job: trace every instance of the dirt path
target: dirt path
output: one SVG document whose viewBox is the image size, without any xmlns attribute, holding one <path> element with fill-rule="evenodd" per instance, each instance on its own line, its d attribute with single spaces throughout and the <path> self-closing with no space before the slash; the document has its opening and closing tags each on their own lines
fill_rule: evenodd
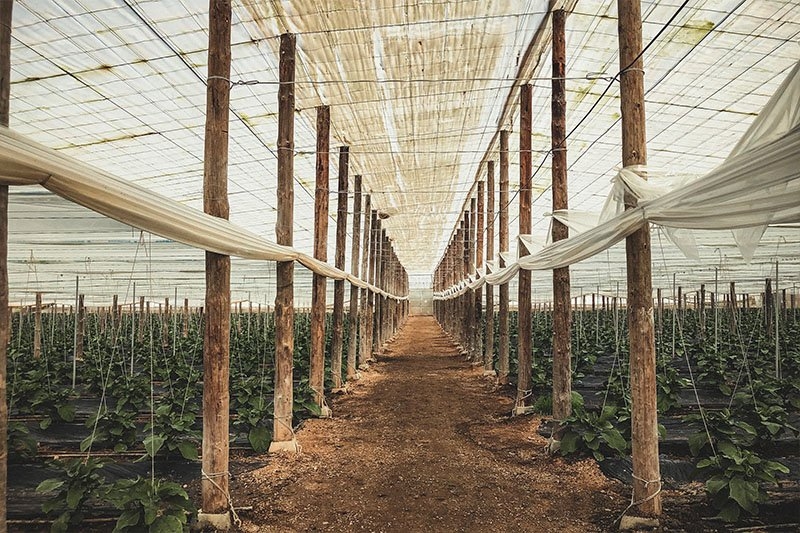
<svg viewBox="0 0 800 533">
<path fill-rule="evenodd" d="M 413 317 L 349 394 L 334 398 L 334 419 L 308 421 L 298 434 L 303 454 L 271 456 L 267 466 L 234 479 L 233 488 L 240 505 L 254 505 L 253 511 L 244 515 L 244 531 L 538 531 L 580 532 L 609 530 L 625 503 L 620 487 L 604 478 L 593 461 L 569 462 L 544 455 L 545 440 L 534 433 L 540 419 L 531 417 L 508 419 L 512 401 L 494 390 L 493 382 L 466 363 L 432 317 Z"/>
</svg>

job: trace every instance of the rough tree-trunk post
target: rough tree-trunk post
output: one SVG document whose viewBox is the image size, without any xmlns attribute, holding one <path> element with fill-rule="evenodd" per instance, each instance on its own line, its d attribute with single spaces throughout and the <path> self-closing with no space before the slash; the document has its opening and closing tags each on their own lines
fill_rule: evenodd
<svg viewBox="0 0 800 533">
<path fill-rule="evenodd" d="M 297 446 L 292 425 L 293 395 L 293 355 L 294 333 L 293 281 L 294 265 L 293 260 L 276 263 L 276 291 L 274 317 L 275 329 L 275 373 L 273 435 L 270 451 L 297 451 Z M 294 101 L 295 55 L 296 37 L 292 34 L 282 34 L 280 45 L 279 74 L 280 85 L 278 94 L 279 104 L 278 129 L 277 206 L 276 239 L 278 244 L 292 246 L 293 242 L 294 169 L 293 165 L 294 145 Z"/>
<path fill-rule="evenodd" d="M 330 107 L 322 105 L 316 108 L 316 163 L 314 213 L 314 236 L 313 249 L 314 257 L 323 262 L 327 262 L 329 198 L 330 128 Z M 326 298 L 327 290 L 327 278 L 323 275 L 313 271 L 312 278 L 309 383 L 313 396 L 313 402 L 323 411 L 325 405 L 324 394 Z"/>
<path fill-rule="evenodd" d="M 8 418 L 7 389 L 7 350 L 10 334 L 8 271 L 8 194 L 9 190 L 7 185 L 0 185 L 0 533 L 7 532 L 6 516 L 7 512 L 6 502 L 7 492 L 7 457 L 8 447 L 7 440 Z M 9 123 L 10 105 L 10 58 L 13 2 L 11 0 L 0 3 L 0 125 L 7 127 Z"/>
<path fill-rule="evenodd" d="M 207 521 L 202 523 L 224 529 L 230 528 L 228 489 L 229 483 L 229 353 L 230 331 L 230 257 L 206 251 L 205 257 L 206 277 L 204 349 L 202 471 L 202 509 Z M 231 44 L 231 5 L 229 0 L 210 0 L 207 98 L 204 155 L 204 212 L 226 220 L 229 216 L 229 208 L 227 182 L 229 113 Z"/>
<path fill-rule="evenodd" d="M 42 318 L 41 314 L 42 298 L 42 292 L 37 292 L 35 296 L 34 325 L 33 354 L 34 359 L 38 359 L 41 357 L 42 349 Z"/>
<path fill-rule="evenodd" d="M 661 482 L 658 447 L 656 378 L 651 269 L 651 256 L 649 224 L 645 224 L 626 239 L 627 277 L 627 300 L 630 346 L 630 381 L 632 400 L 632 420 L 633 500 L 642 516 L 657 516 L 661 514 Z M 618 24 L 621 74 L 620 83 L 622 126 L 622 162 L 625 167 L 647 164 L 642 49 L 642 25 L 640 0 L 618 0 Z M 626 208 L 633 207 L 634 200 L 626 197 Z"/>
<path fill-rule="evenodd" d="M 531 387 L 532 358 L 531 275 L 530 270 L 520 269 L 518 275 L 518 368 L 517 391 L 514 414 L 523 414 L 532 394 Z M 519 221 L 519 235 L 530 234 L 532 225 L 531 212 L 532 193 L 531 189 L 532 175 L 532 156 L 531 152 L 532 134 L 532 86 L 527 84 L 520 88 L 520 136 L 519 140 L 520 160 Z M 524 245 L 519 242 L 518 249 L 519 258 L 528 254 Z"/>
<path fill-rule="evenodd" d="M 552 142 L 552 210 L 568 209 L 567 153 L 566 140 L 566 105 L 565 74 L 566 52 L 565 21 L 567 13 L 560 9 L 552 13 L 553 29 L 552 62 L 552 122 L 551 126 Z M 553 270 L 553 414 L 554 420 L 565 420 L 571 413 L 571 317 L 570 294 L 570 272 L 568 266 Z M 556 242 L 570 237 L 567 226 L 554 218 L 552 222 L 552 241 Z"/>
<path fill-rule="evenodd" d="M 367 288 L 360 289 L 360 304 L 359 327 L 360 332 L 359 349 L 357 364 L 359 369 L 368 367 L 369 352 L 368 335 L 369 331 L 368 320 L 368 300 L 370 292 Z M 371 247 L 372 222 L 371 215 L 371 200 L 370 195 L 365 195 L 363 214 L 364 225 L 362 237 L 362 243 L 361 266 L 360 271 L 362 280 L 369 281 L 369 266 L 370 257 L 372 252 Z"/>
<path fill-rule="evenodd" d="M 359 309 L 359 288 L 354 284 L 350 284 L 349 316 L 349 333 L 346 372 L 346 378 L 348 382 L 357 378 L 358 327 Z M 361 224 L 361 175 L 356 175 L 354 179 L 353 220 L 353 225 L 351 247 L 351 274 L 356 277 L 360 276 L 359 262 L 360 258 L 359 251 Z"/>
<path fill-rule="evenodd" d="M 735 339 L 737 335 L 737 300 L 736 293 L 735 282 L 730 282 L 730 290 L 728 299 L 728 303 L 730 314 L 730 330 Z M 762 305 L 765 305 L 765 300 L 762 294 Z M 765 313 L 766 315 L 766 309 L 764 309 Z"/>
<path fill-rule="evenodd" d="M 141 343 L 143 339 L 145 327 L 145 321 L 149 321 L 149 316 L 145 318 L 145 297 L 140 295 L 139 302 L 139 313 L 137 329 L 137 342 Z"/>
<path fill-rule="evenodd" d="M 379 220 L 376 236 L 376 247 L 375 284 L 379 289 L 384 290 L 384 274 L 386 247 L 385 230 Z M 382 337 L 382 318 L 384 310 L 383 302 L 385 298 L 377 292 L 374 296 L 373 319 L 373 333 L 372 337 L 373 341 L 372 349 L 374 355 L 378 354 L 381 347 Z"/>
<path fill-rule="evenodd" d="M 74 356 L 76 360 L 82 360 L 83 356 L 84 335 L 85 327 L 85 314 L 84 295 L 80 294 L 78 299 L 77 310 L 76 340 L 75 343 L 75 352 Z"/>
<path fill-rule="evenodd" d="M 484 265 L 484 243 L 485 221 L 485 182 L 479 179 L 478 184 L 475 249 L 475 264 L 474 269 L 479 270 Z M 473 361 L 477 364 L 483 364 L 483 328 L 481 327 L 483 320 L 483 291 L 480 287 L 475 290 L 474 306 L 474 322 L 475 326 L 473 342 L 474 346 Z"/>
<path fill-rule="evenodd" d="M 484 375 L 494 375 L 493 365 L 494 361 L 494 286 L 487 283 L 485 287 L 485 321 L 484 344 Z M 494 246 L 495 237 L 494 226 L 495 183 L 494 172 L 495 161 L 487 161 L 486 200 L 486 262 L 493 261 L 495 253 Z"/>
<path fill-rule="evenodd" d="M 500 255 L 499 264 L 500 268 L 507 266 L 501 254 L 509 252 L 509 161 L 508 142 L 509 132 L 501 129 L 500 136 L 500 147 L 499 208 L 500 212 L 499 219 L 499 249 Z M 498 363 L 498 385 L 508 385 L 509 373 L 509 325 L 508 321 L 509 309 L 509 284 L 505 283 L 499 286 L 499 298 L 498 321 L 499 330 Z"/>
<path fill-rule="evenodd" d="M 182 338 L 188 338 L 189 326 L 190 313 L 189 304 L 189 299 L 185 297 L 184 302 L 183 317 L 182 334 Z"/>
<path fill-rule="evenodd" d="M 348 190 L 349 155 L 349 150 L 348 146 L 341 146 L 339 153 L 336 232 L 335 267 L 343 272 L 345 265 L 346 232 L 347 220 Z M 343 338 L 344 308 L 344 280 L 336 279 L 334 283 L 333 329 L 331 355 L 331 369 L 333 380 L 333 387 L 339 390 L 342 386 L 342 364 Z"/>
<path fill-rule="evenodd" d="M 369 268 L 369 276 L 368 281 L 372 286 L 376 285 L 376 264 L 378 257 L 378 241 L 377 237 L 380 232 L 380 222 L 377 215 L 377 211 L 373 209 L 371 213 L 371 226 Z M 365 347 L 366 347 L 366 362 L 373 362 L 374 338 L 374 315 L 376 295 L 371 289 L 368 293 L 367 304 L 367 331 Z"/>
</svg>

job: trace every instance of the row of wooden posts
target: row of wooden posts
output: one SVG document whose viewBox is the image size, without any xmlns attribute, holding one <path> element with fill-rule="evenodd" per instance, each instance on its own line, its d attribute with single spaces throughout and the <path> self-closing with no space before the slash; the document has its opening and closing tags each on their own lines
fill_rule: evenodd
<svg viewBox="0 0 800 533">
<path fill-rule="evenodd" d="M 206 292 L 204 307 L 204 371 L 202 465 L 202 509 L 210 524 L 219 526 L 229 522 L 229 382 L 231 309 L 229 256 L 205 252 Z M 208 78 L 204 154 L 204 212 L 227 220 L 230 212 L 227 187 L 231 52 L 231 0 L 210 0 L 209 12 Z M 294 263 L 290 261 L 277 262 L 277 290 L 275 302 L 275 380 L 273 449 L 296 449 L 291 423 L 293 403 L 293 325 Z M 285 34 L 280 38 L 277 159 L 278 188 L 276 240 L 279 245 L 293 245 L 295 70 L 295 35 Z M 371 210 L 367 196 L 364 210 L 354 204 L 355 217 L 363 214 L 364 232 L 354 222 L 353 235 L 354 243 L 363 235 L 360 273 L 372 284 L 391 294 L 407 294 L 408 276 L 396 257 L 376 210 Z M 0 499 L 0 533 L 7 531 L 5 499 L 7 492 L 7 431 L 8 411 L 6 399 L 7 345 L 10 338 L 8 272 L 8 185 L 0 185 Z M 364 361 L 389 337 L 408 313 L 408 303 L 363 288 L 357 299 L 358 288 L 351 285 L 350 324 L 358 323 L 361 330 L 360 356 Z M 13 1 L 0 2 L 0 127 L 9 125 L 12 10 Z M 320 303 L 325 308 L 318 277 L 314 282 L 315 350 L 312 359 L 312 382 L 321 404 L 319 329 L 323 326 L 319 318 Z M 346 212 L 346 163 L 339 168 L 345 184 L 339 191 L 336 267 L 343 268 Z M 335 332 L 341 338 L 344 282 L 336 281 L 334 294 Z M 354 378 L 355 339 L 350 338 L 348 356 L 348 377 Z M 326 163 L 318 158 L 317 179 L 327 172 Z M 354 251 L 352 269 L 358 265 L 358 254 Z M 321 248 L 315 244 L 315 256 L 320 257 Z M 341 362 L 341 349 L 332 357 Z M 328 149 L 320 150 L 324 160 L 328 157 Z M 322 228 L 319 224 L 314 236 L 321 234 Z"/>
<path fill-rule="evenodd" d="M 227 515 L 230 499 L 228 494 L 228 388 L 230 309 L 230 257 L 206 252 L 206 315 L 204 332 L 203 459 L 202 507 L 208 515 Z M 205 156 L 204 207 L 207 214 L 228 218 L 227 167 L 230 61 L 231 7 L 229 0 L 212 0 L 210 8 L 208 91 Z M 293 408 L 293 372 L 294 262 L 281 260 L 276 266 L 275 331 L 275 380 L 273 438 L 270 451 L 296 450 L 297 446 L 291 424 Z M 276 241 L 279 245 L 293 246 L 295 73 L 296 36 L 284 33 L 280 38 L 278 105 Z M 390 294 L 408 294 L 408 275 L 397 258 L 376 210 L 372 209 L 368 194 L 361 209 L 361 179 L 355 176 L 351 266 L 351 272 Z M 357 352 L 363 364 L 399 326 L 408 312 L 408 303 L 365 289 L 359 289 L 351 284 L 349 317 L 351 336 L 348 340 L 347 377 L 356 378 Z M 330 111 L 326 105 L 317 109 L 317 147 L 314 256 L 327 261 L 328 186 Z M 324 352 L 325 278 L 315 272 L 312 287 L 312 323 L 310 381 L 317 403 L 324 407 Z M 339 166 L 335 266 L 343 271 L 345 252 L 349 150 L 343 146 L 339 152 Z M 336 279 L 334 287 L 333 351 L 331 358 L 334 376 L 341 375 L 342 353 L 344 282 Z M 357 347 L 356 329 L 360 329 L 361 346 Z"/>
<path fill-rule="evenodd" d="M 655 350 L 649 226 L 645 224 L 626 239 L 627 267 L 627 301 L 631 360 L 633 505 L 641 515 L 658 516 L 661 512 L 661 480 L 658 453 Z M 642 48 L 641 0 L 618 0 L 618 13 L 622 134 L 622 161 L 624 166 L 647 165 L 646 148 Z M 434 290 L 441 292 L 472 275 L 484 265 L 483 249 L 485 240 L 487 258 L 494 257 L 494 161 L 486 160 L 486 179 L 476 179 L 477 198 L 470 200 L 434 274 Z M 565 111 L 566 13 L 562 8 L 552 11 L 552 104 L 551 108 L 552 158 L 552 210 L 567 209 L 566 115 Z M 558 420 L 566 418 L 571 412 L 571 305 L 569 268 L 564 267 L 553 270 L 553 417 Z M 490 341 L 481 349 L 478 340 L 480 336 L 474 317 L 480 316 L 483 290 L 479 289 L 434 304 L 436 316 L 445 329 L 460 338 L 472 358 L 483 361 L 487 371 L 493 348 Z M 519 235 L 530 234 L 532 225 L 532 85 L 519 87 Z M 531 387 L 531 271 L 521 269 L 518 274 L 518 363 L 516 413 L 524 413 L 532 400 Z M 501 131 L 498 154 L 500 171 L 499 227 L 500 267 L 504 266 L 501 254 L 508 251 L 508 166 L 508 131 Z M 498 377 L 501 383 L 508 379 L 508 287 L 500 285 L 500 336 Z M 568 229 L 555 219 L 552 230 L 552 241 L 568 238 Z M 493 308 L 493 288 L 487 285 L 487 306 Z M 485 325 L 493 330 L 493 313 L 489 313 Z M 626 208 L 635 207 L 635 199 L 626 198 Z M 528 254 L 524 246 L 520 246 L 520 257 Z M 488 210 L 483 206 L 485 196 L 489 197 Z"/>
</svg>

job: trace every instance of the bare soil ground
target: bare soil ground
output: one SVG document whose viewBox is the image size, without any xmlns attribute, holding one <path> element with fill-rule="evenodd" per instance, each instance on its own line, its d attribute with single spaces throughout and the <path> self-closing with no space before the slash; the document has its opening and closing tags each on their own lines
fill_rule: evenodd
<svg viewBox="0 0 800 533">
<path fill-rule="evenodd" d="M 346 394 L 335 397 L 332 419 L 309 420 L 297 434 L 303 453 L 270 456 L 266 466 L 237 476 L 232 486 L 237 505 L 253 505 L 253 510 L 243 514 L 242 530 L 249 532 L 320 531 L 470 531 L 587 532 L 612 530 L 629 497 L 621 485 L 604 477 L 593 460 L 568 461 L 545 454 L 546 441 L 535 433 L 540 420 L 536 417 L 508 418 L 513 401 L 496 391 L 493 379 L 482 377 L 482 370 L 466 362 L 432 317 L 412 317 L 378 360 Z"/>
</svg>

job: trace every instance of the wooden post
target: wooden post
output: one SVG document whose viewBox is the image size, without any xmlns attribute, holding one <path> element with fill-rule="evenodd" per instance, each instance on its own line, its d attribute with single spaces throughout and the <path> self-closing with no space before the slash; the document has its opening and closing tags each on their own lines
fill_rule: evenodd
<svg viewBox="0 0 800 533">
<path fill-rule="evenodd" d="M 297 447 L 292 426 L 293 400 L 293 355 L 294 333 L 293 283 L 294 261 L 283 261 L 276 264 L 275 333 L 275 376 L 273 438 L 270 451 L 286 450 L 296 451 Z M 276 234 L 278 244 L 293 246 L 293 191 L 294 169 L 293 165 L 294 143 L 294 107 L 295 51 L 296 37 L 292 34 L 282 34 L 280 45 L 279 74 L 278 160 L 278 182 Z"/>
<path fill-rule="evenodd" d="M 475 260 L 473 268 L 473 273 L 484 265 L 484 242 L 485 220 L 485 182 L 481 180 L 478 183 L 477 206 L 475 240 Z M 471 356 L 476 363 L 483 363 L 483 352 L 482 333 L 483 311 L 482 307 L 483 299 L 483 291 L 480 287 L 475 290 L 474 299 L 474 327 L 473 338 L 474 352 Z"/>
<path fill-rule="evenodd" d="M 329 166 L 330 108 L 326 106 L 317 106 L 316 172 L 314 212 L 314 257 L 323 262 L 327 261 L 329 186 Z M 324 379 L 325 335 L 327 279 L 321 274 L 314 272 L 312 276 L 312 289 L 310 347 L 309 384 L 312 391 L 314 403 L 322 410 L 324 406 Z"/>
<path fill-rule="evenodd" d="M 145 297 L 140 295 L 139 302 L 139 318 L 137 328 L 137 341 L 141 343 L 143 339 L 145 326 L 145 321 L 149 319 L 149 315 L 146 319 L 145 316 Z"/>
<path fill-rule="evenodd" d="M 651 259 L 649 224 L 645 224 L 626 239 L 627 277 L 627 300 L 630 346 L 630 381 L 632 400 L 632 420 L 633 500 L 641 514 L 648 516 L 661 515 L 661 482 L 658 447 L 656 375 L 652 298 Z M 640 0 L 618 0 L 618 21 L 621 74 L 620 81 L 622 127 L 622 162 L 625 167 L 647 164 L 642 51 L 642 25 Z M 633 207 L 634 199 L 626 197 L 626 208 Z"/>
<path fill-rule="evenodd" d="M 518 374 L 515 413 L 523 413 L 531 398 L 532 347 L 531 284 L 531 271 L 520 268 L 518 275 Z M 527 84 L 521 87 L 520 96 L 520 136 L 519 140 L 520 160 L 519 221 L 519 235 L 530 234 L 532 225 L 531 212 L 532 193 L 531 189 L 532 177 L 532 156 L 531 152 L 532 134 L 532 86 Z M 529 254 L 520 242 L 518 249 L 519 258 Z"/>
<path fill-rule="evenodd" d="M 349 147 L 341 146 L 339 153 L 336 234 L 335 267 L 340 270 L 344 270 L 345 266 L 346 231 L 347 222 Z M 334 388 L 339 389 L 342 385 L 342 362 L 344 307 L 344 280 L 338 279 L 334 283 L 334 299 L 331 368 Z"/>
<path fill-rule="evenodd" d="M 162 348 L 166 349 L 169 344 L 169 334 L 170 312 L 170 305 L 169 298 L 165 298 L 163 312 L 161 315 L 161 336 Z M 116 322 L 112 319 L 112 325 Z M 116 332 L 116 327 L 114 327 L 114 332 Z"/>
<path fill-rule="evenodd" d="M 371 211 L 371 234 L 370 241 L 369 274 L 368 282 L 372 285 L 376 285 L 376 265 L 378 258 L 378 236 L 380 232 L 380 222 L 378 218 L 376 209 Z M 369 291 L 367 301 L 367 327 L 365 361 L 372 362 L 373 358 L 374 344 L 374 315 L 376 295 L 373 291 Z"/>
<path fill-rule="evenodd" d="M 7 351 L 10 335 L 8 268 L 8 194 L 9 190 L 7 185 L 0 185 L 0 533 L 5 533 L 7 529 L 6 519 L 7 511 L 6 503 L 7 497 L 7 461 L 8 445 L 7 441 L 8 419 L 7 388 Z M 10 84 L 12 15 L 13 1 L 0 2 L 0 126 L 9 126 L 10 104 Z"/>
<path fill-rule="evenodd" d="M 488 373 L 493 374 L 494 352 L 494 286 L 487 283 L 485 286 L 485 314 L 484 351 L 484 373 Z M 494 161 L 487 161 L 487 174 L 486 189 L 487 193 L 486 214 L 486 262 L 492 261 L 495 255 L 494 244 L 495 237 L 494 228 L 495 181 L 494 174 Z"/>
<path fill-rule="evenodd" d="M 185 297 L 184 301 L 183 320 L 182 336 L 184 339 L 188 337 L 190 312 L 189 307 L 189 299 Z"/>
<path fill-rule="evenodd" d="M 466 280 L 471 273 L 472 275 L 473 261 L 473 248 L 472 229 L 474 225 L 475 198 L 473 198 L 469 202 L 470 208 L 464 212 L 463 253 L 463 270 L 461 278 Z M 474 300 L 469 290 L 462 296 L 463 306 L 463 315 L 464 331 L 463 335 L 464 341 L 464 347 L 467 353 L 467 358 L 470 359 L 472 355 L 472 331 L 475 329 L 473 308 Z"/>
<path fill-rule="evenodd" d="M 509 251 L 509 215 L 508 211 L 509 197 L 509 167 L 508 140 L 509 132 L 501 129 L 500 136 L 500 147 L 499 208 L 500 212 L 499 219 L 499 247 L 500 255 L 499 266 L 502 268 L 506 266 L 505 261 L 502 257 L 502 253 Z M 509 325 L 508 321 L 509 307 L 509 285 L 506 283 L 499 286 L 499 299 L 498 322 L 499 329 L 498 364 L 498 385 L 508 385 L 509 373 Z"/>
<path fill-rule="evenodd" d="M 42 347 L 42 319 L 41 315 L 42 297 L 42 292 L 37 292 L 35 296 L 34 332 L 33 347 L 33 355 L 34 359 L 38 359 L 41 357 Z"/>
<path fill-rule="evenodd" d="M 763 304 L 764 318 L 764 325 L 765 329 L 768 333 L 768 336 L 772 336 L 773 324 L 773 320 L 776 314 L 775 304 L 774 306 L 775 300 L 773 294 L 771 278 L 765 278 L 765 288 Z"/>
<path fill-rule="evenodd" d="M 207 312 L 204 334 L 203 360 L 204 364 L 203 394 L 202 485 L 202 508 L 204 513 L 219 516 L 230 527 L 228 491 L 229 481 L 229 353 L 230 331 L 230 257 L 210 252 L 205 252 L 206 284 L 205 304 Z M 210 0 L 207 98 L 204 155 L 204 212 L 226 220 L 229 216 L 229 208 L 227 184 L 229 112 L 230 79 L 231 5 L 229 0 Z"/>
<path fill-rule="evenodd" d="M 732 335 L 737 339 L 737 303 L 735 286 L 735 282 L 731 281 L 730 284 L 730 291 L 729 295 L 728 302 L 730 313 L 730 330 Z M 762 302 L 764 301 L 762 298 Z"/>
<path fill-rule="evenodd" d="M 553 30 L 552 61 L 553 65 L 551 129 L 552 139 L 552 210 L 568 209 L 566 127 L 565 65 L 566 61 L 565 10 L 559 9 L 552 12 Z M 553 270 L 553 416 L 555 420 L 563 420 L 571 414 L 571 318 L 570 293 L 570 273 L 569 266 Z M 552 222 L 552 241 L 556 242 L 570 237 L 567 226 L 554 218 Z"/>
<path fill-rule="evenodd" d="M 76 319 L 77 320 L 76 329 L 75 351 L 74 358 L 77 360 L 83 360 L 84 333 L 85 329 L 85 314 L 84 295 L 80 294 L 78 299 Z"/>
<path fill-rule="evenodd" d="M 698 298 L 699 308 L 699 330 L 701 339 L 705 337 L 706 311 L 706 293 L 705 284 L 701 284 Z"/>
<path fill-rule="evenodd" d="M 357 379 L 358 324 L 358 313 L 359 307 L 358 303 L 359 291 L 355 284 L 350 284 L 349 316 L 349 331 L 346 378 L 347 381 Z M 356 175 L 354 179 L 353 224 L 351 247 L 351 275 L 359 277 L 359 249 L 361 225 L 361 175 Z"/>
<path fill-rule="evenodd" d="M 369 327 L 368 302 L 370 291 L 366 288 L 360 289 L 360 312 L 359 319 L 360 341 L 359 352 L 357 362 L 358 368 L 366 368 L 370 355 L 370 343 L 368 339 Z M 364 227 L 362 237 L 362 250 L 360 276 L 363 281 L 369 281 L 370 271 L 370 258 L 372 253 L 371 242 L 372 229 L 371 206 L 371 198 L 366 194 L 364 204 Z"/>
</svg>

